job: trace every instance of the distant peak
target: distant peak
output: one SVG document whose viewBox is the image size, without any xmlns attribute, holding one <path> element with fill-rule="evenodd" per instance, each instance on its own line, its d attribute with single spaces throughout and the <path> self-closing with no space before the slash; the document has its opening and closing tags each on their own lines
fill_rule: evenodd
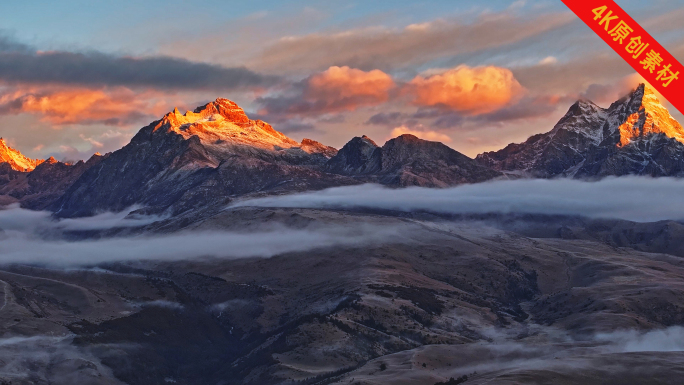
<svg viewBox="0 0 684 385">
<path fill-rule="evenodd" d="M 641 84 L 639 89 L 638 87 L 637 90 L 643 95 L 642 98 L 651 97 L 656 101 L 659 103 L 661 102 L 657 99 L 656 91 L 652 88 L 643 84 Z"/>
<path fill-rule="evenodd" d="M 626 98 L 621 99 L 626 105 L 625 112 L 627 116 L 618 128 L 620 135 L 620 141 L 618 146 L 624 146 L 637 139 L 652 134 L 663 134 L 680 142 L 684 143 L 684 130 L 679 122 L 674 119 L 666 108 L 660 102 L 654 90 L 641 82 Z"/>
<path fill-rule="evenodd" d="M 417 137 L 417 136 L 410 134 L 403 134 L 393 139 L 396 140 L 397 140 L 405 142 L 418 142 L 422 140 Z"/>
<path fill-rule="evenodd" d="M 217 112 L 239 110 L 242 111 L 242 108 L 240 107 L 234 102 L 228 99 L 222 98 L 218 98 L 213 101 L 205 104 L 194 109 L 194 113 L 200 113 L 203 111 L 215 111 Z"/>
<path fill-rule="evenodd" d="M 594 102 L 588 99 L 580 98 L 582 99 L 578 99 L 575 104 L 581 106 L 585 106 L 598 107 Z"/>
<path fill-rule="evenodd" d="M 308 138 L 304 138 L 301 142 L 301 149 L 306 152 L 311 154 L 315 153 L 319 153 L 331 158 L 333 156 L 339 151 L 332 147 L 323 144 L 317 141 Z"/>
<path fill-rule="evenodd" d="M 301 142 L 302 145 L 307 145 L 316 146 L 321 145 L 323 144 L 319 142 L 312 139 L 307 138 L 303 138 Z"/>
<path fill-rule="evenodd" d="M 646 92 L 652 92 L 652 89 L 649 87 L 644 83 L 639 83 L 631 92 L 630 94 L 633 95 L 637 95 L 641 94 L 642 95 Z"/>
<path fill-rule="evenodd" d="M 653 91 L 643 83 L 641 83 L 628 94 L 624 97 L 626 98 L 633 102 L 637 102 L 640 103 L 644 95 L 649 94 L 653 94 Z"/>
<path fill-rule="evenodd" d="M 360 139 L 361 139 L 377 147 L 379 146 L 372 140 L 372 139 L 365 135 L 362 135 Z"/>
<path fill-rule="evenodd" d="M 215 115 L 220 115 L 225 119 L 234 123 L 247 123 L 250 121 L 243 109 L 238 106 L 235 102 L 224 98 L 217 98 L 216 100 L 196 108 L 192 113 L 189 112 L 184 115 L 187 117 L 193 117 L 193 115 L 198 118 L 206 118 Z"/>
<path fill-rule="evenodd" d="M 226 98 L 221 98 L 219 97 L 218 99 L 217 97 L 213 103 L 222 105 L 226 106 L 230 106 L 238 108 L 240 107 L 234 102 Z"/>
<path fill-rule="evenodd" d="M 8 146 L 3 138 L 0 138 L 0 163 L 8 163 L 12 169 L 19 171 L 25 172 L 32 171 L 36 166 L 42 162 L 42 160 L 36 159 L 32 159 L 25 156 L 18 151 Z"/>
<path fill-rule="evenodd" d="M 660 100 L 658 98 L 655 90 L 649 86 L 641 82 L 640 84 L 616 103 L 622 102 L 626 102 L 630 108 L 633 112 L 637 110 L 646 104 L 661 106 Z"/>
<path fill-rule="evenodd" d="M 234 102 L 224 98 L 217 98 L 215 101 L 207 103 L 196 108 L 192 111 L 188 111 L 184 114 L 181 114 L 177 107 L 163 117 L 162 123 L 169 123 L 173 126 L 179 126 L 184 124 L 193 123 L 205 119 L 209 119 L 218 116 L 230 122 L 238 124 L 248 124 L 250 120 L 242 109 Z"/>
<path fill-rule="evenodd" d="M 582 114 L 591 113 L 602 109 L 592 101 L 588 99 L 580 98 L 569 108 L 568 113 L 574 115 L 578 115 Z"/>
<path fill-rule="evenodd" d="M 224 98 L 218 98 L 211 102 L 210 102 L 198 107 L 194 111 L 196 114 L 204 110 L 211 109 L 218 111 L 222 110 L 226 110 L 241 109 L 236 103 L 228 99 Z"/>
<path fill-rule="evenodd" d="M 202 143 L 208 145 L 223 147 L 233 144 L 247 145 L 274 151 L 302 146 L 301 144 L 274 129 L 267 123 L 260 120 L 251 120 L 240 106 L 231 100 L 223 98 L 218 98 L 213 101 L 181 114 L 177 108 L 163 116 L 163 118 L 152 126 L 152 133 L 160 133 L 164 135 L 168 133 L 178 134 L 187 139 L 194 137 Z"/>
<path fill-rule="evenodd" d="M 626 102 L 630 110 L 635 111 L 643 106 L 648 104 L 652 105 L 661 106 L 661 102 L 658 98 L 655 90 L 649 86 L 641 82 L 640 84 L 616 103 L 624 103 Z"/>
<path fill-rule="evenodd" d="M 554 127 L 550 133 L 554 135 L 561 129 L 568 131 L 580 132 L 598 142 L 602 141 L 602 133 L 597 125 L 588 123 L 599 121 L 604 118 L 605 110 L 588 99 L 580 99 L 571 105 L 566 113 Z"/>
</svg>

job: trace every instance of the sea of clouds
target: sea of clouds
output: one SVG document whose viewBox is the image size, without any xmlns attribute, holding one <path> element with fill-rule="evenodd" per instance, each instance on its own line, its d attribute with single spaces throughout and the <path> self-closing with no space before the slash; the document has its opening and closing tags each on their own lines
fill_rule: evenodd
<svg viewBox="0 0 684 385">
<path fill-rule="evenodd" d="M 205 257 L 219 258 L 269 257 L 290 252 L 303 252 L 318 248 L 337 246 L 363 246 L 405 238 L 406 228 L 365 224 L 343 224 L 294 228 L 275 223 L 268 223 L 256 229 L 245 230 L 181 231 L 170 234 L 144 234 L 118 237 L 89 238 L 78 241 L 59 235 L 75 231 L 91 231 L 144 226 L 167 218 L 156 216 L 135 215 L 134 207 L 119 213 L 105 213 L 85 218 L 56 219 L 48 212 L 27 210 L 14 205 L 0 210 L 0 263 L 34 263 L 69 266 L 94 265 L 105 262 L 144 260 L 180 260 Z M 227 210 L 245 206 L 299 208 L 375 209 L 406 211 L 426 211 L 451 214 L 522 213 L 584 216 L 592 218 L 615 218 L 642 222 L 684 219 L 684 180 L 671 178 L 621 177 L 592 182 L 565 179 L 553 180 L 521 180 L 495 181 L 441 189 L 414 187 L 394 189 L 372 184 L 334 188 L 325 190 L 244 200 L 231 205 Z"/>
</svg>

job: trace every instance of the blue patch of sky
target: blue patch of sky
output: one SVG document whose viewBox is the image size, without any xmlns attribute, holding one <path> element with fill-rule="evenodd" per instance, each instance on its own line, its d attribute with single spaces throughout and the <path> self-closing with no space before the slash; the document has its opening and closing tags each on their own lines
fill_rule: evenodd
<svg viewBox="0 0 684 385">
<path fill-rule="evenodd" d="M 248 1 L 200 0 L 2 0 L 0 4 L 0 32 L 43 50 L 76 50 L 91 49 L 128 54 L 154 54 L 157 46 L 164 36 L 198 35 L 219 29 L 222 25 L 261 14 L 285 18 L 298 14 L 309 8 L 326 15 L 323 21 L 312 22 L 309 30 L 299 25 L 298 33 L 308 33 L 330 28 L 341 29 L 348 27 L 375 25 L 397 27 L 443 18 L 460 17 L 467 22 L 483 12 L 498 12 L 508 9 L 524 15 L 540 12 L 551 12 L 567 10 L 560 0 L 457 0 L 385 0 L 337 2 L 318 0 L 256 0 Z M 537 56 L 555 56 L 561 60 L 585 49 L 562 37 L 571 28 L 574 36 L 582 27 L 578 22 L 572 25 L 555 32 L 509 46 L 455 57 L 441 59 L 425 65 L 425 68 L 440 66 L 448 67 L 458 63 L 479 64 L 486 59 L 489 64 L 505 65 L 528 64 L 522 62 L 540 60 Z M 673 0 L 619 0 L 618 4 L 640 22 L 646 17 L 665 13 L 683 6 L 681 1 Z M 656 33 L 656 38 L 664 44 L 681 41 L 681 30 Z M 266 17 L 264 28 L 270 28 Z M 564 42 L 554 46 L 553 41 Z"/>
<path fill-rule="evenodd" d="M 509 0 L 476 1 L 472 0 L 425 0 L 421 1 L 389 0 L 339 2 L 294 0 L 290 1 L 262 0 L 244 1 L 201 0 L 142 0 L 3 0 L 0 4 L 0 27 L 20 41 L 35 45 L 40 49 L 51 49 L 75 47 L 111 50 L 124 49 L 144 43 L 153 44 L 155 40 L 143 35 L 137 36 L 125 33 L 130 27 L 142 34 L 148 24 L 152 34 L 162 34 L 166 31 L 187 30 L 187 33 L 193 33 L 261 13 L 288 16 L 309 8 L 325 12 L 328 16 L 325 23 L 316 25 L 320 28 L 350 24 L 359 19 L 375 18 L 379 15 L 386 15 L 382 20 L 384 25 L 395 23 L 399 26 L 407 23 L 428 21 L 437 18 L 484 11 L 496 12 L 506 9 L 516 2 Z M 535 3 L 550 5 L 555 3 L 547 1 L 534 2 L 526 1 L 528 9 Z M 555 4 L 555 8 L 562 9 L 562 5 Z M 121 31 L 121 40 L 117 35 L 117 31 Z M 135 50 L 145 50 L 142 46 Z M 106 37 L 101 35 L 106 30 Z"/>
</svg>

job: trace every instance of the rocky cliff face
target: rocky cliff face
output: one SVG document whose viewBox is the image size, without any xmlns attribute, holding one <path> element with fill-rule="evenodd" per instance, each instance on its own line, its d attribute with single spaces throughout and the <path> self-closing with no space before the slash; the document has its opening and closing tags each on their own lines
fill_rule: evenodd
<svg viewBox="0 0 684 385">
<path fill-rule="evenodd" d="M 601 108 L 589 101 L 577 101 L 549 133 L 534 135 L 522 144 L 511 144 L 502 150 L 478 155 L 476 160 L 482 164 L 502 171 L 543 178 L 559 176 L 582 178 L 592 178 L 613 175 L 682 176 L 684 168 L 683 160 L 684 150 L 684 129 L 659 102 L 653 91 L 642 84 L 631 93 L 605 109 Z"/>
<path fill-rule="evenodd" d="M 366 175 L 380 171 L 381 165 L 378 161 L 379 157 L 373 158 L 374 152 L 380 148 L 373 140 L 364 135 L 361 137 L 356 137 L 352 139 L 332 158 L 326 163 L 326 170 L 333 173 L 352 176 L 359 175 Z"/>
<path fill-rule="evenodd" d="M 386 142 L 382 147 L 378 147 L 375 143 L 366 136 L 354 138 L 343 147 L 336 156 L 329 160 L 326 167 L 329 171 L 355 177 L 360 180 L 377 182 L 388 185 L 395 186 L 445 187 L 465 183 L 474 183 L 494 178 L 502 175 L 501 173 L 478 164 L 473 160 L 441 143 L 423 140 L 411 135 L 405 134 Z"/>
</svg>

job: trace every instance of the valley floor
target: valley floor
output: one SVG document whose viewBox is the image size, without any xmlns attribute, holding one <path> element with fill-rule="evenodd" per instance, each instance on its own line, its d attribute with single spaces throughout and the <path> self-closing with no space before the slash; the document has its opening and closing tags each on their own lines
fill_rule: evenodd
<svg viewBox="0 0 684 385">
<path fill-rule="evenodd" d="M 657 236 L 661 223 L 640 230 L 651 240 L 648 245 L 609 233 L 629 226 L 625 223 L 598 226 L 575 218 L 521 217 L 448 218 L 427 214 L 243 207 L 212 213 L 190 223 L 177 218 L 115 233 L 87 233 L 88 238 L 150 236 L 179 231 L 195 235 L 209 231 L 256 231 L 266 225 L 299 230 L 327 228 L 348 229 L 359 241 L 278 253 L 269 258 L 196 258 L 107 262 L 79 268 L 13 263 L 0 268 L 0 384 L 164 384 L 433 384 L 459 378 L 467 384 L 675 384 L 684 372 L 684 301 L 684 258 L 654 251 L 672 246 Z M 84 234 L 71 234 L 73 243 L 83 242 Z"/>
</svg>

